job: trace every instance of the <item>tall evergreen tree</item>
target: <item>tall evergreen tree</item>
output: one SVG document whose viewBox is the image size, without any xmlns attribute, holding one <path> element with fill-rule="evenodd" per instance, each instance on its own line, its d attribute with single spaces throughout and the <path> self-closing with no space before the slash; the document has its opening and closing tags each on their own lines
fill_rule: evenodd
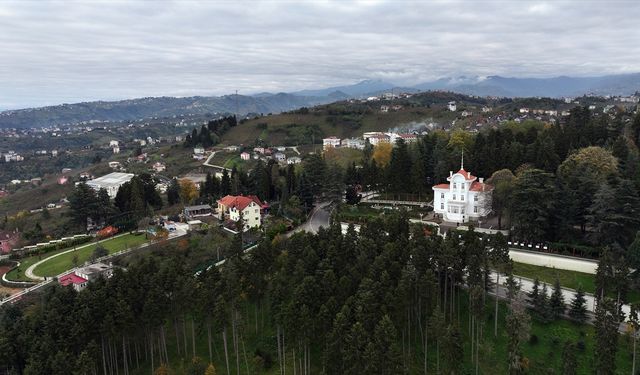
<svg viewBox="0 0 640 375">
<path fill-rule="evenodd" d="M 594 359 L 595 359 L 595 369 L 597 374 L 601 375 L 616 374 L 616 363 L 615 359 L 618 345 L 618 311 L 613 301 L 605 297 L 598 303 L 596 308 L 594 325 L 596 336 Z"/>
<path fill-rule="evenodd" d="M 559 279 L 556 277 L 554 284 L 553 291 L 549 300 L 549 304 L 551 313 L 553 319 L 558 319 L 564 314 L 565 310 L 564 297 L 562 293 L 562 290 Z"/>
</svg>

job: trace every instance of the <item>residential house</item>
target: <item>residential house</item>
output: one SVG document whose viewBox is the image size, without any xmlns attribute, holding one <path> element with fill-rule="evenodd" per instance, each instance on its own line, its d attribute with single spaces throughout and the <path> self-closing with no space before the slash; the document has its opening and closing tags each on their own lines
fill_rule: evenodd
<svg viewBox="0 0 640 375">
<path fill-rule="evenodd" d="M 340 138 L 334 137 L 336 136 L 330 136 L 332 137 L 324 138 L 323 141 L 323 149 L 326 150 L 332 147 L 339 147 L 341 142 Z"/>
<path fill-rule="evenodd" d="M 448 110 L 454 112 L 457 110 L 456 102 L 454 101 L 450 101 L 448 104 Z"/>
<path fill-rule="evenodd" d="M 10 252 L 17 244 L 19 240 L 19 233 L 17 230 L 11 231 L 0 230 L 0 254 L 5 254 Z"/>
<path fill-rule="evenodd" d="M 297 164 L 301 163 L 302 159 L 300 157 L 294 156 L 287 159 L 287 164 Z"/>
<path fill-rule="evenodd" d="M 108 164 L 110 168 L 115 169 L 120 169 L 121 167 L 121 163 L 116 161 L 110 161 Z"/>
<path fill-rule="evenodd" d="M 241 160 L 246 160 L 244 161 L 250 160 L 251 155 L 250 154 L 246 152 L 243 152 L 240 154 Z"/>
<path fill-rule="evenodd" d="M 478 219 L 487 215 L 491 212 L 491 198 L 494 186 L 484 183 L 484 178 L 479 178 L 464 170 L 463 163 L 461 163 L 461 168 L 455 174 L 451 171 L 446 183 L 433 186 L 434 196 L 434 212 L 442 216 L 444 220 L 450 222 L 463 223 L 473 219 Z"/>
<path fill-rule="evenodd" d="M 347 148 L 360 149 L 360 150 L 364 149 L 365 145 L 365 141 L 362 139 L 357 138 L 354 138 L 350 139 L 343 139 L 341 142 L 341 146 Z"/>
<path fill-rule="evenodd" d="M 160 162 L 155 162 L 152 167 L 155 172 L 157 173 L 162 172 L 166 170 L 166 166 L 165 164 Z"/>
<path fill-rule="evenodd" d="M 262 213 L 269 206 L 265 203 L 262 203 L 258 197 L 252 195 L 246 196 L 234 196 L 228 195 L 217 201 L 218 205 L 218 215 L 219 219 L 227 219 L 231 221 L 236 222 L 242 219 L 243 223 L 243 232 L 251 228 L 260 228 L 262 221 Z"/>
<path fill-rule="evenodd" d="M 274 156 L 275 160 L 279 162 L 285 162 L 286 160 L 286 155 L 283 153 L 278 152 L 274 154 Z"/>
<path fill-rule="evenodd" d="M 379 135 L 371 137 L 368 138 L 369 141 L 371 145 L 376 146 L 379 144 L 384 143 L 390 143 L 390 138 L 388 135 L 384 134 L 383 135 Z"/>
</svg>

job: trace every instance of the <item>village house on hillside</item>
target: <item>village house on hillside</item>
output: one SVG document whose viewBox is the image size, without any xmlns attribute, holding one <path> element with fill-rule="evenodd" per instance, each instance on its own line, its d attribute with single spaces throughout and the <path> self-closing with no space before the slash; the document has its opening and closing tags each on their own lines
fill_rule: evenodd
<svg viewBox="0 0 640 375">
<path fill-rule="evenodd" d="M 434 212 L 442 216 L 445 221 L 461 223 L 487 216 L 491 211 L 491 198 L 494 186 L 484 183 L 484 178 L 479 178 L 464 170 L 463 162 L 462 160 L 460 170 L 454 174 L 452 170 L 447 180 L 450 183 L 445 183 L 433 186 L 434 196 Z"/>
<path fill-rule="evenodd" d="M 326 150 L 329 148 L 334 147 L 340 147 L 341 141 L 341 139 L 334 136 L 330 136 L 332 137 L 324 138 L 323 141 L 323 149 Z"/>
<path fill-rule="evenodd" d="M 16 246 L 19 239 L 19 233 L 17 230 L 11 231 L 6 231 L 0 230 L 0 254 L 4 254 L 8 253 Z"/>
<path fill-rule="evenodd" d="M 259 228 L 262 223 L 262 215 L 265 209 L 269 208 L 268 204 L 261 202 L 259 198 L 253 195 L 245 196 L 234 196 L 228 195 L 217 201 L 218 205 L 218 218 L 221 220 L 227 219 L 231 221 L 236 222 L 242 219 L 244 226 L 243 231 L 253 228 Z"/>
</svg>

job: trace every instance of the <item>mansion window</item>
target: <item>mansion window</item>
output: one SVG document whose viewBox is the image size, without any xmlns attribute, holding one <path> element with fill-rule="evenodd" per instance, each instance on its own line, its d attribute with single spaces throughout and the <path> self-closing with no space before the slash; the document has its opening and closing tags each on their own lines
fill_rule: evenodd
<svg viewBox="0 0 640 375">
<path fill-rule="evenodd" d="M 457 187 L 457 185 L 454 181 L 453 185 L 453 189 L 456 189 Z"/>
<path fill-rule="evenodd" d="M 442 210 L 444 210 L 444 203 L 441 203 L 440 208 Z"/>
<path fill-rule="evenodd" d="M 474 213 L 478 213 L 478 207 L 476 206 L 474 206 Z"/>
<path fill-rule="evenodd" d="M 478 195 L 476 195 L 478 194 L 474 195 L 474 201 L 476 201 L 477 203 L 478 199 Z"/>
<path fill-rule="evenodd" d="M 457 195 L 453 194 L 453 200 L 456 200 L 456 196 Z"/>
<path fill-rule="evenodd" d="M 461 195 L 461 200 L 464 201 L 464 195 Z"/>
<path fill-rule="evenodd" d="M 441 199 L 444 199 L 445 198 L 445 194 L 443 193 L 441 193 Z"/>
</svg>

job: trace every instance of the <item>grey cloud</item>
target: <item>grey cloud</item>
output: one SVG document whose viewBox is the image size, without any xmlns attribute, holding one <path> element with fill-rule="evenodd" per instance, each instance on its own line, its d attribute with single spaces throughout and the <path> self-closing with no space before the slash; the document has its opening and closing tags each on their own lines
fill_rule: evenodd
<svg viewBox="0 0 640 375">
<path fill-rule="evenodd" d="M 388 0 L 369 2 L 325 1 L 313 2 L 241 1 L 123 1 L 109 2 L 87 1 L 0 1 L 0 109 L 88 100 L 167 95 L 216 95 L 234 92 L 289 91 L 351 83 L 364 78 L 379 78 L 406 85 L 451 75 L 491 75 L 520 76 L 589 75 L 640 71 L 640 31 L 634 18 L 640 9 L 639 2 L 509 1 L 432 1 L 428 2 Z"/>
</svg>

